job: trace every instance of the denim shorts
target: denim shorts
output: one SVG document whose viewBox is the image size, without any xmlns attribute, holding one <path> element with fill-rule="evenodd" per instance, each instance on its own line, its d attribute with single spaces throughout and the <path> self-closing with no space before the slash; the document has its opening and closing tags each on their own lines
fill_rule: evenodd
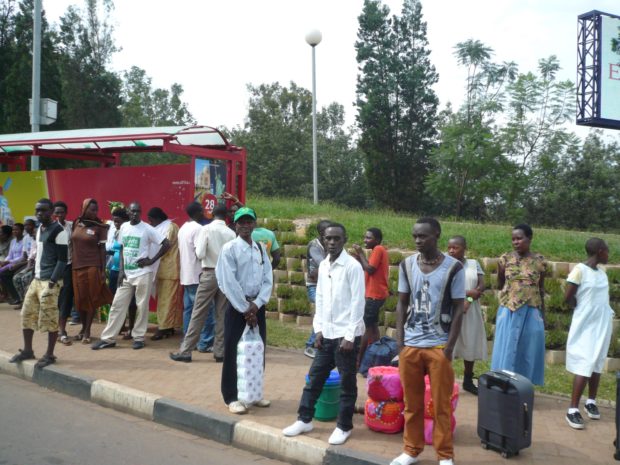
<svg viewBox="0 0 620 465">
<path fill-rule="evenodd" d="M 377 325 L 378 321 L 379 311 L 383 305 L 386 299 L 380 299 L 380 300 L 368 298 L 366 300 L 364 312 L 364 321 L 365 325 Z"/>
</svg>

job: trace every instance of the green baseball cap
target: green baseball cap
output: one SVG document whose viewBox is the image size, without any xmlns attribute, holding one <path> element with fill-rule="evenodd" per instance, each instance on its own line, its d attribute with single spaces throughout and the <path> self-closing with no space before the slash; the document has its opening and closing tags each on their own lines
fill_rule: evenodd
<svg viewBox="0 0 620 465">
<path fill-rule="evenodd" d="M 240 207 L 236 212 L 234 216 L 234 222 L 236 222 L 243 216 L 249 216 L 255 220 L 257 219 L 256 214 L 253 209 L 252 209 L 248 207 Z"/>
</svg>

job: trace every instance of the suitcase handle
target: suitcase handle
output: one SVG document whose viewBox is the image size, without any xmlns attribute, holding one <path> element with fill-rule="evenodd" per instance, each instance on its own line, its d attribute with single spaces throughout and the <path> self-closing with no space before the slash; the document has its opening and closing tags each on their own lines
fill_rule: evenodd
<svg viewBox="0 0 620 465">
<path fill-rule="evenodd" d="M 500 388 L 504 393 L 507 392 L 510 386 L 510 377 L 506 375 L 499 371 L 493 371 L 493 377 L 487 377 L 487 386 L 490 388 L 496 386 Z"/>
</svg>

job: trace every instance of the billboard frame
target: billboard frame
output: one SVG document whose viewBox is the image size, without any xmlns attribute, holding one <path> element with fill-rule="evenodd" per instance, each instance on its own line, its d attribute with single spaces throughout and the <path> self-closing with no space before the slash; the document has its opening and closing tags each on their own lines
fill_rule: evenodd
<svg viewBox="0 0 620 465">
<path fill-rule="evenodd" d="M 577 114 L 576 125 L 614 129 L 620 129 L 620 120 L 601 118 L 601 84 L 602 72 L 601 68 L 602 54 L 601 44 L 602 26 L 602 16 L 620 19 L 620 16 L 607 13 L 596 10 L 593 10 L 578 16 L 577 84 Z"/>
</svg>

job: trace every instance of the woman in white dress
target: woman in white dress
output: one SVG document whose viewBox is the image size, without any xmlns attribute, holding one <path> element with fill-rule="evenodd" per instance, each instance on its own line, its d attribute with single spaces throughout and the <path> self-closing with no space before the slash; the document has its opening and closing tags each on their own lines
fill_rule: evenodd
<svg viewBox="0 0 620 465">
<path fill-rule="evenodd" d="M 609 287 L 607 275 L 599 265 L 608 263 L 608 247 L 602 239 L 592 238 L 587 241 L 585 246 L 588 257 L 585 263 L 577 264 L 568 276 L 565 298 L 568 303 L 575 306 L 567 343 L 566 369 L 575 375 L 570 405 L 566 417 L 568 424 L 575 429 L 583 429 L 585 425 L 579 410 L 579 401 L 587 383 L 588 385 L 588 397 L 584 409 L 588 417 L 595 420 L 600 419 L 600 413 L 595 402 L 601 373 L 609 347 L 612 334 L 612 321 L 614 313 L 609 304 Z"/>
<path fill-rule="evenodd" d="M 463 263 L 465 272 L 465 281 L 466 297 L 461 331 L 454 348 L 453 357 L 464 359 L 464 370 L 463 389 L 475 395 L 479 393 L 473 381 L 473 370 L 475 360 L 486 360 L 488 354 L 486 333 L 479 299 L 484 291 L 484 274 L 477 260 L 467 259 L 465 253 L 467 247 L 465 237 L 456 235 L 448 241 L 448 254 Z"/>
</svg>

